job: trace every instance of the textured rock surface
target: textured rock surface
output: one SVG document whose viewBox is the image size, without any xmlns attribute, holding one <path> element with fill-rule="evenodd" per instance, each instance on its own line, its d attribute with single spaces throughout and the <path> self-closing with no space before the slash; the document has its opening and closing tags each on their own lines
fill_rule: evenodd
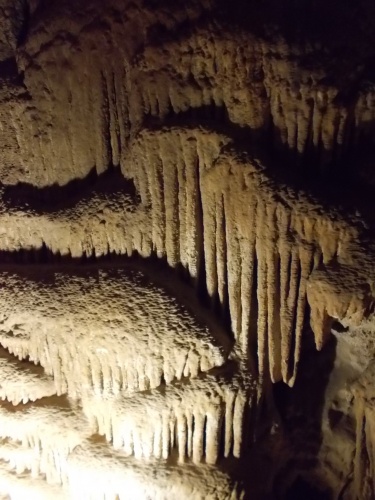
<svg viewBox="0 0 375 500">
<path fill-rule="evenodd" d="M 0 0 L 0 398 L 0 494 L 7 498 L 128 498 L 151 499 L 322 498 L 364 500 L 375 498 L 373 378 L 375 354 L 373 336 L 375 284 L 374 196 L 375 10 L 371 1 L 359 0 L 355 6 L 319 0 L 301 2 L 205 0 L 201 1 L 101 0 Z"/>
<path fill-rule="evenodd" d="M 2 345 L 21 359 L 27 358 L 43 366 L 46 371 L 53 376 L 58 394 L 68 393 L 71 397 L 82 395 L 85 390 L 93 389 L 95 393 L 117 393 L 123 390 L 130 392 L 147 390 L 183 377 L 197 376 L 201 372 L 224 364 L 230 349 L 230 341 L 218 324 L 211 331 L 171 298 L 148 278 L 140 273 L 117 269 L 84 271 L 77 274 L 40 269 L 32 275 L 19 275 L 10 271 L 1 276 L 1 301 L 0 336 Z"/>
</svg>

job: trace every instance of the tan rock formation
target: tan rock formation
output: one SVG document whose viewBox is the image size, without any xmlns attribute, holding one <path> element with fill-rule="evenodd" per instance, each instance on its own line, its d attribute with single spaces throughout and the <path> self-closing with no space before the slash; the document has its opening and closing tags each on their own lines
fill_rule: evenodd
<svg viewBox="0 0 375 500">
<path fill-rule="evenodd" d="M 337 25 L 328 25 L 334 2 L 306 2 L 305 8 L 272 0 L 227 3 L 221 0 L 177 2 L 146 0 L 0 1 L 0 407 L 0 494 L 7 498 L 100 498 L 171 499 L 304 498 L 306 493 L 346 500 L 369 500 L 374 497 L 373 406 L 373 323 L 375 288 L 373 218 L 374 98 L 374 8 L 368 0 L 360 0 L 353 15 L 346 5 L 334 13 Z M 320 354 L 307 349 L 312 337 Z M 293 15 L 302 22 L 301 32 L 293 20 Z"/>
</svg>

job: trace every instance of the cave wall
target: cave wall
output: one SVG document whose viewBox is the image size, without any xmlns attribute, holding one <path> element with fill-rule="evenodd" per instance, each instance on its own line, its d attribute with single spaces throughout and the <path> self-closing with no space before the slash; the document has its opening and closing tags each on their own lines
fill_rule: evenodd
<svg viewBox="0 0 375 500">
<path fill-rule="evenodd" d="M 374 9 L 372 3 L 361 0 L 355 8 L 330 2 L 237 2 L 233 6 L 218 0 L 180 2 L 68 0 L 61 2 L 0 0 L 0 361 L 1 367 L 0 492 L 6 498 L 125 498 L 131 489 L 133 498 L 299 498 L 304 488 L 321 498 L 371 499 L 375 495 L 372 409 L 372 321 L 375 290 L 373 219 Z M 315 390 L 314 404 L 307 404 L 306 395 Z"/>
</svg>

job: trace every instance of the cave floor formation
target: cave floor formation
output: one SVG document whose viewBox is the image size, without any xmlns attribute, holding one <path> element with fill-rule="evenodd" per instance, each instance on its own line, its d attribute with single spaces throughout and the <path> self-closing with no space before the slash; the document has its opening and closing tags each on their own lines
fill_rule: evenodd
<svg viewBox="0 0 375 500">
<path fill-rule="evenodd" d="M 284 1 L 171 0 L 0 0 L 0 499 L 206 500 L 375 500 L 375 215 L 374 134 L 375 112 L 375 8 L 371 0 L 360 0 L 353 6 L 333 0 Z"/>
</svg>

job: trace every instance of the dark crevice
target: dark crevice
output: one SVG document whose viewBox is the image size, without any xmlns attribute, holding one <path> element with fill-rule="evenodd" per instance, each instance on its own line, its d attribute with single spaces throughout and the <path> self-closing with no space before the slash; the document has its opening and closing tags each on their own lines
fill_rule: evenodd
<svg viewBox="0 0 375 500">
<path fill-rule="evenodd" d="M 3 199 L 5 206 L 10 210 L 14 209 L 21 210 L 26 212 L 32 210 L 38 214 L 42 214 L 60 210 L 72 208 L 78 203 L 83 200 L 89 200 L 95 194 L 106 195 L 110 196 L 120 192 L 126 193 L 133 199 L 135 204 L 139 203 L 139 198 L 132 180 L 129 180 L 124 177 L 119 168 L 110 165 L 104 173 L 98 174 L 95 167 L 91 169 L 87 176 L 82 179 L 75 179 L 62 186 L 55 184 L 45 187 L 40 188 L 26 183 L 19 183 L 15 185 L 8 186 L 4 186 Z"/>
<path fill-rule="evenodd" d="M 328 419 L 330 428 L 333 429 L 336 427 L 345 416 L 343 412 L 339 410 L 336 410 L 332 408 L 328 410 Z"/>
<path fill-rule="evenodd" d="M 286 493 L 285 500 L 332 500 L 332 494 L 330 490 L 322 490 L 313 484 L 307 481 L 299 474 L 296 479 Z"/>
<path fill-rule="evenodd" d="M 20 27 L 20 29 L 18 33 L 17 41 L 17 45 L 20 46 L 24 44 L 26 42 L 29 30 L 31 14 L 30 9 L 29 1 L 27 0 L 22 0 L 22 9 L 23 21 Z"/>
<path fill-rule="evenodd" d="M 216 106 L 213 102 L 209 105 L 203 105 L 199 107 L 191 107 L 184 111 L 177 113 L 173 111 L 172 107 L 169 108 L 169 113 L 162 116 L 148 114 L 144 115 L 142 125 L 146 128 L 152 130 L 158 130 L 164 126 L 173 127 L 177 127 L 194 128 L 198 126 L 208 128 L 220 133 L 224 133 L 241 140 L 248 142 L 250 134 L 254 131 L 248 127 L 242 127 L 232 122 L 229 118 L 228 112 L 224 104 L 221 106 Z"/>
<path fill-rule="evenodd" d="M 101 82 L 103 101 L 101 112 L 102 112 L 102 133 L 105 145 L 105 151 L 109 154 L 108 162 L 113 165 L 113 151 L 111 141 L 111 122 L 110 111 L 109 94 L 107 78 L 103 72 L 101 72 Z"/>
<path fill-rule="evenodd" d="M 282 382 L 275 384 L 272 388 L 275 404 L 283 426 L 284 438 L 288 444 L 288 452 L 289 458 L 285 459 L 283 467 L 279 471 L 275 481 L 275 498 L 285 499 L 316 498 L 331 499 L 331 493 L 328 488 L 320 490 L 318 486 L 314 484 L 314 472 L 319 460 L 318 456 L 322 440 L 322 421 L 324 413 L 325 394 L 330 375 L 333 369 L 336 355 L 336 339 L 332 336 L 322 352 L 316 352 L 312 331 L 306 330 L 303 335 L 302 340 L 301 360 L 299 367 L 299 375 L 292 389 Z M 302 477 L 302 482 L 297 482 L 298 476 Z M 321 497 L 315 495 L 321 491 Z"/>
<path fill-rule="evenodd" d="M 207 437 L 207 413 L 203 418 L 203 423 L 202 442 L 202 447 L 203 451 L 204 459 L 206 459 L 206 455 Z"/>
<path fill-rule="evenodd" d="M 5 80 L 14 85 L 19 86 L 23 84 L 23 77 L 19 74 L 17 63 L 15 58 L 9 58 L 0 62 L 0 82 Z"/>
<path fill-rule="evenodd" d="M 277 342 L 278 355 L 280 360 L 282 359 L 281 352 L 281 346 L 282 342 L 281 333 L 281 292 L 281 269 L 280 256 L 278 252 L 274 257 L 275 261 L 275 282 L 274 287 L 275 293 L 273 313 L 273 316 L 275 319 L 274 329 L 276 334 Z M 281 372 L 281 365 L 280 370 Z"/>
<path fill-rule="evenodd" d="M 30 359 L 29 354 L 21 359 L 14 354 L 10 353 L 9 349 L 5 347 L 0 344 L 0 357 L 8 357 L 8 356 L 12 359 L 14 363 L 20 364 L 24 365 L 22 366 L 30 372 L 38 374 L 44 374 L 44 369 L 40 363 L 35 362 Z M 51 379 L 52 381 L 52 376 Z"/>
<path fill-rule="evenodd" d="M 218 456 L 224 458 L 225 446 L 225 440 L 226 442 L 225 435 L 226 426 L 225 415 L 226 405 L 225 403 L 221 403 L 221 415 L 219 423 L 219 427 L 220 431 L 218 447 Z"/>
<path fill-rule="evenodd" d="M 162 158 L 158 157 L 155 163 L 152 167 L 155 173 L 155 181 L 157 188 L 158 192 L 161 193 L 159 203 L 160 201 L 160 216 L 159 220 L 161 228 L 161 232 L 164 237 L 163 243 L 165 248 L 167 248 L 165 239 L 166 235 L 166 195 L 164 187 L 164 179 L 163 162 Z M 153 247 L 155 248 L 155 242 L 153 242 Z"/>
<path fill-rule="evenodd" d="M 231 330 L 231 320 L 229 306 L 228 273 L 227 265 L 226 244 L 227 233 L 224 204 L 224 197 L 222 197 L 220 206 L 221 210 L 221 217 L 219 218 L 222 222 L 222 227 L 216 227 L 218 219 L 215 215 L 213 223 L 215 224 L 212 233 L 221 232 L 223 236 L 222 241 L 223 246 L 220 250 L 216 247 L 217 241 L 215 237 L 213 243 L 215 247 L 215 270 L 216 276 L 211 279 L 218 281 L 218 264 L 217 257 L 218 253 L 222 252 L 223 271 L 223 278 L 224 282 L 223 291 L 223 297 L 220 297 L 218 288 L 214 293 L 213 297 L 209 297 L 207 287 L 207 280 L 205 264 L 205 258 L 203 240 L 203 207 L 201 197 L 201 192 L 199 189 L 199 202 L 202 224 L 200 228 L 202 250 L 201 257 L 204 264 L 200 267 L 198 292 L 198 296 L 201 302 L 207 307 L 212 309 L 217 317 L 221 319 L 223 325 L 233 339 L 233 334 Z M 216 205 L 216 210 L 219 208 Z"/>
<path fill-rule="evenodd" d="M 14 265 L 30 266 L 31 265 L 40 265 L 40 264 L 52 266 L 67 265 L 68 267 L 95 264 L 102 264 L 109 262 L 120 265 L 127 257 L 123 255 L 116 254 L 115 252 L 110 252 L 102 256 L 96 257 L 94 249 L 93 254 L 89 255 L 84 254 L 80 257 L 72 257 L 71 254 L 65 254 L 63 255 L 59 252 L 54 253 L 43 243 L 41 247 L 37 249 L 22 249 L 14 251 L 0 251 L 0 266 L 7 267 Z"/>
<path fill-rule="evenodd" d="M 349 331 L 349 327 L 342 325 L 338 320 L 334 320 L 331 327 L 332 330 L 338 333 L 344 333 Z"/>
</svg>

